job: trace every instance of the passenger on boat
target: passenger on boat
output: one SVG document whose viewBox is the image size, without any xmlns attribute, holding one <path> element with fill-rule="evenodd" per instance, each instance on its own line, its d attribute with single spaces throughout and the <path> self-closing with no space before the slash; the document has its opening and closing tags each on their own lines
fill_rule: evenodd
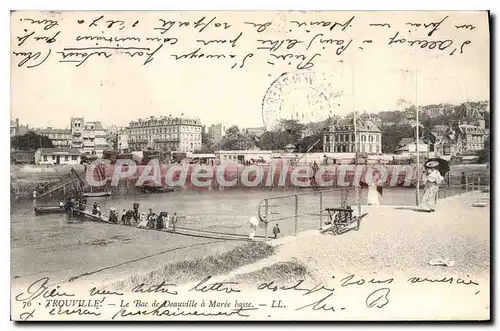
<svg viewBox="0 0 500 331">
<path fill-rule="evenodd" d="M 97 202 L 94 202 L 92 211 L 92 215 L 98 215 L 100 218 L 101 214 L 101 210 L 100 207 Z"/>
<path fill-rule="evenodd" d="M 146 213 L 141 213 L 140 217 L 140 221 L 138 225 L 136 226 L 139 228 L 147 228 L 148 222 L 146 217 Z"/>
<path fill-rule="evenodd" d="M 118 216 L 114 207 L 111 207 L 110 210 L 109 219 L 108 219 L 109 221 L 114 223 L 118 223 Z"/>
<path fill-rule="evenodd" d="M 172 226 L 172 230 L 175 231 L 176 231 L 176 227 L 177 221 L 177 219 L 178 221 L 177 216 L 175 212 L 174 213 L 171 220 Z"/>
<path fill-rule="evenodd" d="M 139 221 L 139 205 L 138 203 L 134 203 L 133 206 L 133 217 L 136 223 L 137 222 Z"/>
<path fill-rule="evenodd" d="M 170 225 L 170 217 L 168 212 L 164 212 L 165 214 L 163 218 L 164 223 L 164 227 L 168 230 Z"/>
<path fill-rule="evenodd" d="M 64 201 L 60 201 L 59 206 L 62 210 L 65 206 L 65 205 Z"/>
<path fill-rule="evenodd" d="M 128 213 L 130 212 L 125 210 L 127 209 L 123 209 L 122 216 L 121 215 L 121 220 L 124 225 L 131 225 L 131 221 L 130 223 L 131 217 L 132 219 L 131 213 Z"/>
<path fill-rule="evenodd" d="M 68 198 L 65 204 L 65 211 L 69 213 L 70 212 L 72 212 L 73 204 L 72 205 L 72 201 L 68 196 Z"/>
<path fill-rule="evenodd" d="M 79 200 L 78 198 L 77 204 L 77 208 L 80 210 L 84 211 L 86 208 L 86 199 L 84 198 L 80 198 Z"/>
<path fill-rule="evenodd" d="M 150 208 L 147 216 L 148 226 L 150 228 L 155 228 L 156 218 L 157 218 L 155 212 L 154 214 L 151 208 Z"/>
<path fill-rule="evenodd" d="M 156 229 L 160 230 L 164 228 L 165 223 L 164 222 L 166 215 L 168 215 L 168 213 L 161 211 L 163 212 L 160 212 L 156 220 Z"/>
</svg>

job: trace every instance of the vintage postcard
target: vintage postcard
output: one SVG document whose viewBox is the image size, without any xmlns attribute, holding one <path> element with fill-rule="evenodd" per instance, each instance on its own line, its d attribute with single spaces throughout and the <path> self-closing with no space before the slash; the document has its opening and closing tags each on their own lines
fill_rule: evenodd
<svg viewBox="0 0 500 331">
<path fill-rule="evenodd" d="M 11 119 L 10 126 L 11 220 L 11 319 L 15 321 L 234 321 L 322 320 L 327 321 L 490 320 L 490 49 L 489 12 L 480 11 L 12 11 L 11 16 Z"/>
</svg>

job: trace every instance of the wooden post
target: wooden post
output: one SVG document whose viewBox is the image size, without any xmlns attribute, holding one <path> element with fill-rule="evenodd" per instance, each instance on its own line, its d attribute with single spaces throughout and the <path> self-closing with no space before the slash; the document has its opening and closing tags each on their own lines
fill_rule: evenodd
<svg viewBox="0 0 500 331">
<path fill-rule="evenodd" d="M 465 178 L 465 187 L 467 193 L 468 191 L 468 175 L 466 175 Z"/>
<path fill-rule="evenodd" d="M 265 203 L 265 218 L 264 218 L 266 223 L 265 226 L 265 242 L 269 241 L 268 240 L 268 226 L 269 222 L 268 215 L 268 201 L 266 198 Z"/>
<path fill-rule="evenodd" d="M 480 185 L 480 176 L 478 175 L 477 184 L 477 188 L 479 192 L 481 190 Z"/>
<path fill-rule="evenodd" d="M 321 230 L 323 223 L 323 195 L 321 191 L 320 194 L 320 223 L 319 227 Z"/>
<path fill-rule="evenodd" d="M 298 231 L 298 195 L 295 195 L 295 235 L 297 235 Z"/>
</svg>

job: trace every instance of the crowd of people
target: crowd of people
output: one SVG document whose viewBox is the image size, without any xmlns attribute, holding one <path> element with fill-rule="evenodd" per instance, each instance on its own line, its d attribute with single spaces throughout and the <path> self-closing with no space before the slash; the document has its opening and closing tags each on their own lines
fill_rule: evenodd
<svg viewBox="0 0 500 331">
<path fill-rule="evenodd" d="M 81 210 L 85 210 L 87 201 L 84 197 L 72 198 L 69 197 L 65 200 L 60 201 L 59 206 L 67 212 L 69 213 L 73 211 L 74 209 Z"/>
<path fill-rule="evenodd" d="M 135 226 L 139 228 L 164 229 L 175 231 L 178 219 L 177 213 L 175 211 L 172 215 L 168 212 L 161 211 L 157 214 L 150 208 L 148 213 L 145 212 L 139 213 L 139 203 L 134 203 L 132 209 L 130 210 L 123 209 L 121 215 L 117 212 L 115 208 L 111 206 L 108 220 L 109 222 L 131 226 Z M 92 210 L 92 215 L 96 215 L 100 217 L 102 214 L 101 209 L 98 203 L 94 202 Z"/>
</svg>

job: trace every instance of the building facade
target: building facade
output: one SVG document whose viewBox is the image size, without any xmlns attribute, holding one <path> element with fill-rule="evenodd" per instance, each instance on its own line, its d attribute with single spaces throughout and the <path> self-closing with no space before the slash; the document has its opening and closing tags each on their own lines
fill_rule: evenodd
<svg viewBox="0 0 500 331">
<path fill-rule="evenodd" d="M 119 152 L 127 152 L 131 149 L 129 149 L 128 136 L 127 130 L 124 129 L 119 131 L 116 134 L 117 144 L 117 148 Z"/>
<path fill-rule="evenodd" d="M 75 148 L 81 151 L 83 151 L 84 145 L 83 134 L 85 122 L 84 124 L 84 118 L 82 117 L 72 117 L 71 120 L 71 124 L 70 128 L 71 132 L 71 148 Z"/>
<path fill-rule="evenodd" d="M 484 149 L 484 144 L 487 137 L 489 133 L 484 127 L 477 126 L 475 125 L 463 124 L 459 126 L 459 133 L 461 149 L 461 153 L 474 152 L 479 151 Z"/>
<path fill-rule="evenodd" d="M 107 131 L 103 126 L 101 122 L 85 122 L 83 117 L 71 117 L 71 148 L 76 148 L 83 154 L 88 154 L 95 155 L 102 158 L 104 150 L 108 149 L 107 138 Z"/>
<path fill-rule="evenodd" d="M 104 150 L 108 149 L 107 136 L 107 131 L 99 121 L 95 121 L 93 122 L 86 122 L 84 128 L 83 135 L 84 145 L 83 152 L 86 154 L 90 154 L 95 155 L 102 158 Z"/>
<path fill-rule="evenodd" d="M 193 152 L 202 148 L 202 136 L 201 138 L 202 127 L 201 121 L 197 119 L 174 117 L 169 116 L 167 117 L 151 117 L 130 122 L 128 129 L 127 127 L 128 145 L 130 150 L 143 150 L 147 148 L 170 151 Z"/>
<path fill-rule="evenodd" d="M 417 154 L 417 146 L 416 139 L 412 138 L 404 138 L 399 142 L 398 146 L 394 152 L 395 154 L 408 156 Z M 427 155 L 429 152 L 429 145 L 423 141 L 421 139 L 418 145 L 418 150 L 419 154 L 422 154 Z"/>
<path fill-rule="evenodd" d="M 382 153 L 382 138 L 381 131 L 376 124 L 369 120 L 365 120 L 357 119 L 356 137 L 354 131 L 354 122 L 352 118 L 336 121 L 323 136 L 323 152 L 328 153 L 355 153 L 357 144 L 357 151 L 361 153 L 372 154 L 378 154 Z"/>
<path fill-rule="evenodd" d="M 215 143 L 220 143 L 220 142 L 225 135 L 226 130 L 229 126 L 225 124 L 219 124 L 213 124 L 209 127 L 208 128 L 207 133 L 213 138 Z"/>
<path fill-rule="evenodd" d="M 70 129 L 55 129 L 51 127 L 43 128 L 33 130 L 36 134 L 48 137 L 56 148 L 70 148 L 71 146 L 72 135 Z"/>
<path fill-rule="evenodd" d="M 35 163 L 38 165 L 76 165 L 80 164 L 81 158 L 81 154 L 79 150 L 71 148 L 39 148 L 35 153 Z"/>
</svg>

